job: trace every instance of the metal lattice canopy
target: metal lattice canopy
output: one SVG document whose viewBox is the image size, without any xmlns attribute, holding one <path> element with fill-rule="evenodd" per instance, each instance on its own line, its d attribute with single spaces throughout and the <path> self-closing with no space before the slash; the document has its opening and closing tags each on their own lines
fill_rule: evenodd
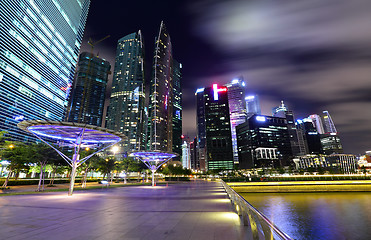
<svg viewBox="0 0 371 240">
<path fill-rule="evenodd" d="M 29 132 L 40 137 L 44 137 L 56 140 L 62 141 L 68 145 L 72 147 L 76 145 L 77 140 L 81 134 L 82 131 L 84 131 L 81 141 L 81 146 L 87 146 L 110 143 L 116 143 L 126 138 L 124 134 L 115 131 L 100 127 L 96 126 L 79 123 L 67 122 L 54 121 L 32 120 L 20 122 L 17 126 L 21 129 L 25 131 Z"/>
<path fill-rule="evenodd" d="M 160 166 L 168 161 L 172 158 L 177 156 L 179 155 L 175 153 L 171 153 L 160 151 L 142 151 L 140 152 L 133 152 L 128 156 L 133 157 L 135 157 L 141 160 L 152 172 L 152 186 L 154 186 L 154 172 L 156 172 Z"/>
<path fill-rule="evenodd" d="M 77 167 L 78 167 L 94 155 L 126 138 L 124 134 L 96 126 L 78 123 L 54 121 L 36 120 L 21 121 L 17 126 L 21 129 L 32 134 L 52 148 L 72 167 L 71 178 L 71 183 L 69 193 L 69 195 L 72 195 L 75 176 Z M 42 138 L 47 138 L 56 141 L 62 145 L 74 148 L 74 153 L 72 159 Z M 93 146 L 96 147 L 104 145 L 105 146 L 84 158 L 80 159 L 80 151 L 81 147 L 89 147 Z"/>
</svg>

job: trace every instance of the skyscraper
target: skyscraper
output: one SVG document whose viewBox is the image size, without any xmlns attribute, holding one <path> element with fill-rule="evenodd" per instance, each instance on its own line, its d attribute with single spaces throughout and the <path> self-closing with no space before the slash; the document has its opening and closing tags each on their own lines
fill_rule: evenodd
<svg viewBox="0 0 371 240">
<path fill-rule="evenodd" d="M 206 132 L 205 111 L 205 110 L 204 88 L 198 88 L 195 93 L 196 97 L 196 112 L 197 110 L 196 116 L 197 134 L 197 138 L 195 142 L 196 147 L 196 151 L 195 155 L 196 159 L 195 161 L 199 163 L 198 165 L 200 170 L 206 170 Z"/>
<path fill-rule="evenodd" d="M 273 117 L 260 115 L 252 115 L 245 123 L 241 124 L 236 127 L 240 162 L 239 167 L 242 169 L 247 169 L 261 167 L 275 167 L 288 165 L 292 154 L 286 118 Z"/>
<path fill-rule="evenodd" d="M 0 88 L 0 130 L 6 130 L 14 140 L 26 140 L 30 137 L 17 128 L 16 124 L 22 120 L 40 119 L 57 120 L 63 120 L 68 97 L 73 78 L 88 11 L 90 0 L 63 1 L 59 0 L 21 0 L 17 1 L 7 0 L 2 0 L 0 6 Z"/>
<path fill-rule="evenodd" d="M 231 130 L 232 141 L 233 151 L 234 164 L 238 164 L 238 154 L 236 134 L 236 126 L 240 124 L 245 122 L 247 117 L 247 113 L 245 97 L 245 83 L 242 78 L 232 80 L 232 82 L 226 85 L 228 89 L 228 99 L 230 116 Z"/>
<path fill-rule="evenodd" d="M 228 91 L 226 87 L 220 87 L 216 84 L 213 84 L 213 87 L 205 88 L 204 91 L 204 99 L 206 139 L 206 163 L 208 170 L 219 169 L 231 170 L 234 167 L 232 141 L 229 112 L 228 95 Z"/>
<path fill-rule="evenodd" d="M 249 95 L 245 97 L 246 107 L 247 113 L 247 117 L 249 117 L 255 114 L 260 115 L 261 113 L 261 111 L 259 99 L 258 95 L 254 94 L 256 95 Z"/>
<path fill-rule="evenodd" d="M 78 68 L 71 92 L 67 112 L 67 121 L 81 123 L 86 123 L 92 125 L 101 126 L 103 119 L 103 114 L 105 98 L 106 88 L 111 67 L 110 63 L 105 60 L 95 56 L 92 53 L 82 52 L 79 57 Z"/>
<path fill-rule="evenodd" d="M 274 107 L 272 110 L 272 116 L 277 117 L 285 118 L 285 112 L 288 110 L 283 101 L 281 101 L 281 105 L 277 107 Z"/>
<path fill-rule="evenodd" d="M 306 118 L 302 120 L 297 120 L 297 125 L 296 123 L 297 128 L 301 130 L 300 132 L 304 134 L 304 139 L 306 140 L 307 146 L 307 153 L 311 154 L 315 153 L 317 154 L 322 153 L 322 149 L 321 145 L 320 136 L 317 131 L 311 119 L 310 118 Z"/>
<path fill-rule="evenodd" d="M 323 111 L 322 117 L 324 132 L 327 133 L 337 133 L 337 129 L 336 131 L 335 125 L 328 111 Z"/>
<path fill-rule="evenodd" d="M 141 33 L 140 31 L 130 34 L 118 40 L 111 96 L 107 117 L 106 127 L 113 130 L 124 133 L 129 138 L 121 143 L 122 147 L 121 151 L 125 152 L 130 151 L 143 149 L 145 141 L 145 118 L 144 105 L 145 101 L 144 64 L 144 47 Z"/>
<path fill-rule="evenodd" d="M 173 147 L 172 151 L 179 154 L 180 155 L 182 151 L 182 137 L 181 139 L 182 133 L 182 96 L 181 83 L 182 73 L 181 75 L 182 64 L 177 62 L 174 58 L 173 61 L 173 122 L 172 120 L 173 128 Z"/>
<path fill-rule="evenodd" d="M 171 40 L 164 23 L 161 22 L 159 33 L 155 40 L 155 47 L 153 60 L 152 77 L 150 85 L 149 108 L 150 130 L 149 134 L 150 144 L 150 150 L 160 150 L 170 152 L 172 151 L 173 128 L 172 124 L 173 114 L 173 72 L 172 68 L 173 64 Z"/>
</svg>

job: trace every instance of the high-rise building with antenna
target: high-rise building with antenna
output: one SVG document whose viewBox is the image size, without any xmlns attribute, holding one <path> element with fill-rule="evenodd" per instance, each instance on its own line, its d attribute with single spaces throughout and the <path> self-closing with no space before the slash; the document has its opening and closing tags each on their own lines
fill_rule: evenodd
<svg viewBox="0 0 371 240">
<path fill-rule="evenodd" d="M 173 140 L 173 77 L 173 67 L 172 46 L 170 37 L 165 25 L 162 21 L 161 23 L 159 33 L 155 40 L 155 47 L 153 60 L 152 77 L 150 85 L 149 108 L 149 135 L 150 145 L 149 143 L 150 150 L 158 150 L 172 152 Z"/>
</svg>

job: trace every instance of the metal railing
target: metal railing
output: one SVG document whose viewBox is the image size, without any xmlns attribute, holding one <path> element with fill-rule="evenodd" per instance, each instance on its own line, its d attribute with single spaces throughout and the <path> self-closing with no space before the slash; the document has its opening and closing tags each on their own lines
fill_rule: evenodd
<svg viewBox="0 0 371 240">
<path fill-rule="evenodd" d="M 256 240 L 263 239 L 267 240 L 270 239 L 275 239 L 292 240 L 292 238 L 282 231 L 262 213 L 255 208 L 248 202 L 239 194 L 229 186 L 222 180 L 221 181 L 223 186 L 228 194 L 231 201 L 234 206 L 236 211 L 239 216 L 242 216 L 243 224 L 249 228 L 251 235 L 250 239 Z"/>
</svg>

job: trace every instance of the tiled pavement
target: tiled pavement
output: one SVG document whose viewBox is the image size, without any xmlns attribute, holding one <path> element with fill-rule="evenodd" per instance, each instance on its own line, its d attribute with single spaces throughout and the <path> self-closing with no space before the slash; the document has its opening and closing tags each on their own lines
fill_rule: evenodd
<svg viewBox="0 0 371 240">
<path fill-rule="evenodd" d="M 65 239 L 126 239 L 130 240 L 139 239 L 149 239 L 153 240 L 168 239 L 192 239 L 196 240 L 227 239 L 245 239 L 247 229 L 241 224 L 238 215 L 232 211 L 231 203 L 219 182 L 193 181 L 192 182 L 155 187 L 140 186 L 82 191 L 75 191 L 73 197 L 68 197 L 66 192 L 50 193 L 30 195 L 0 196 L 0 239 L 50 239 L 54 240 Z"/>
</svg>

